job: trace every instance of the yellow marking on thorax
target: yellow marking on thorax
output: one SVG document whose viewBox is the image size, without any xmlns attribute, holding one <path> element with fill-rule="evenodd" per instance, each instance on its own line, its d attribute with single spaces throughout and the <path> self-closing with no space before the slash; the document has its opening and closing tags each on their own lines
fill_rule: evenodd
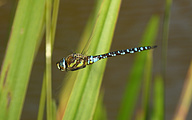
<svg viewBox="0 0 192 120">
<path fill-rule="evenodd" d="M 84 61 L 83 63 L 84 60 L 80 60 L 82 61 L 76 66 L 79 67 L 80 67 L 84 65 Z"/>
<path fill-rule="evenodd" d="M 72 67 L 76 64 L 77 60 L 75 60 L 75 61 L 70 63 L 69 66 L 70 67 Z"/>
</svg>

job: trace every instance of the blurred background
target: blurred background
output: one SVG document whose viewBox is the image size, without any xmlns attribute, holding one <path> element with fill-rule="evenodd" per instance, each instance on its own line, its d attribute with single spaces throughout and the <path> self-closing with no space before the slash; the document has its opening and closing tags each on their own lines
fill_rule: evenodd
<svg viewBox="0 0 192 120">
<path fill-rule="evenodd" d="M 188 0 L 174 0 L 172 6 L 171 13 L 170 24 L 167 59 L 167 67 L 165 85 L 165 116 L 166 120 L 170 120 L 174 114 L 180 97 L 184 82 L 192 55 L 192 1 Z M 158 48 L 154 50 L 154 62 L 153 71 L 154 75 L 160 73 L 161 68 L 160 64 L 161 58 L 161 53 L 162 33 L 163 17 L 165 1 L 151 0 L 124 0 L 122 3 L 119 16 L 117 23 L 111 48 L 112 51 L 130 48 L 138 46 L 147 25 L 152 15 L 160 15 L 160 22 L 158 36 L 156 39 Z M 80 51 L 75 51 L 77 47 L 82 34 L 88 19 L 94 7 L 94 0 L 62 0 L 60 3 L 60 7 L 56 32 L 56 38 L 53 53 L 52 66 L 53 78 L 53 97 L 58 100 L 59 91 L 62 86 L 63 78 L 67 77 L 67 73 L 61 72 L 56 68 L 56 63 L 57 61 L 73 52 L 82 52 Z M 107 65 L 103 79 L 102 88 L 104 91 L 104 102 L 109 120 L 115 120 L 117 116 L 118 111 L 127 80 L 135 55 L 133 54 L 108 59 Z M 42 83 L 44 68 L 45 70 L 45 41 L 43 41 L 39 49 L 39 51 L 35 59 L 24 106 L 21 119 L 33 120 L 37 118 L 38 109 Z M 0 0 L 0 34 L 1 38 L 0 49 L 0 63 L 2 64 L 8 41 L 12 23 L 18 1 L 10 0 Z M 188 114 L 187 120 L 192 120 L 192 114 Z M 192 109 L 188 112 L 191 113 Z"/>
</svg>

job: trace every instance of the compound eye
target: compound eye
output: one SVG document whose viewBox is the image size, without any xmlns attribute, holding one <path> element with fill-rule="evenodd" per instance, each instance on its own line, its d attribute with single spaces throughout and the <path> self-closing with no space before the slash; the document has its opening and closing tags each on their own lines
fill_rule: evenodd
<svg viewBox="0 0 192 120">
<path fill-rule="evenodd" d="M 62 58 L 59 63 L 58 61 L 56 64 L 59 70 L 64 71 L 65 71 L 66 66 L 65 65 L 65 58 Z"/>
</svg>

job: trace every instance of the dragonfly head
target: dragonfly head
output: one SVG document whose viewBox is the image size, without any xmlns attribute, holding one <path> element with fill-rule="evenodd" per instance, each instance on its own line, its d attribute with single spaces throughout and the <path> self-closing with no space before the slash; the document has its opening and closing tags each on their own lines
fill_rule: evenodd
<svg viewBox="0 0 192 120">
<path fill-rule="evenodd" d="M 56 64 L 59 70 L 64 71 L 66 70 L 66 67 L 65 58 L 63 58 L 58 62 Z"/>
</svg>

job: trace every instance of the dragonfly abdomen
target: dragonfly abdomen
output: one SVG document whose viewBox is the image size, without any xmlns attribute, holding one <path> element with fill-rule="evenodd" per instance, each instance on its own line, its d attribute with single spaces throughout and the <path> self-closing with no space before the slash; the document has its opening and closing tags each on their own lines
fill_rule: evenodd
<svg viewBox="0 0 192 120">
<path fill-rule="evenodd" d="M 149 46 L 144 46 L 146 47 L 140 47 L 128 49 L 115 51 L 114 52 L 110 52 L 108 53 L 95 56 L 87 56 L 88 60 L 87 61 L 88 66 L 90 64 L 92 64 L 100 60 L 100 59 L 104 59 L 110 57 L 114 57 L 119 55 L 132 54 L 136 52 L 140 52 L 146 50 L 152 49 L 158 47 L 156 46 L 151 46 L 153 47 Z"/>
</svg>

